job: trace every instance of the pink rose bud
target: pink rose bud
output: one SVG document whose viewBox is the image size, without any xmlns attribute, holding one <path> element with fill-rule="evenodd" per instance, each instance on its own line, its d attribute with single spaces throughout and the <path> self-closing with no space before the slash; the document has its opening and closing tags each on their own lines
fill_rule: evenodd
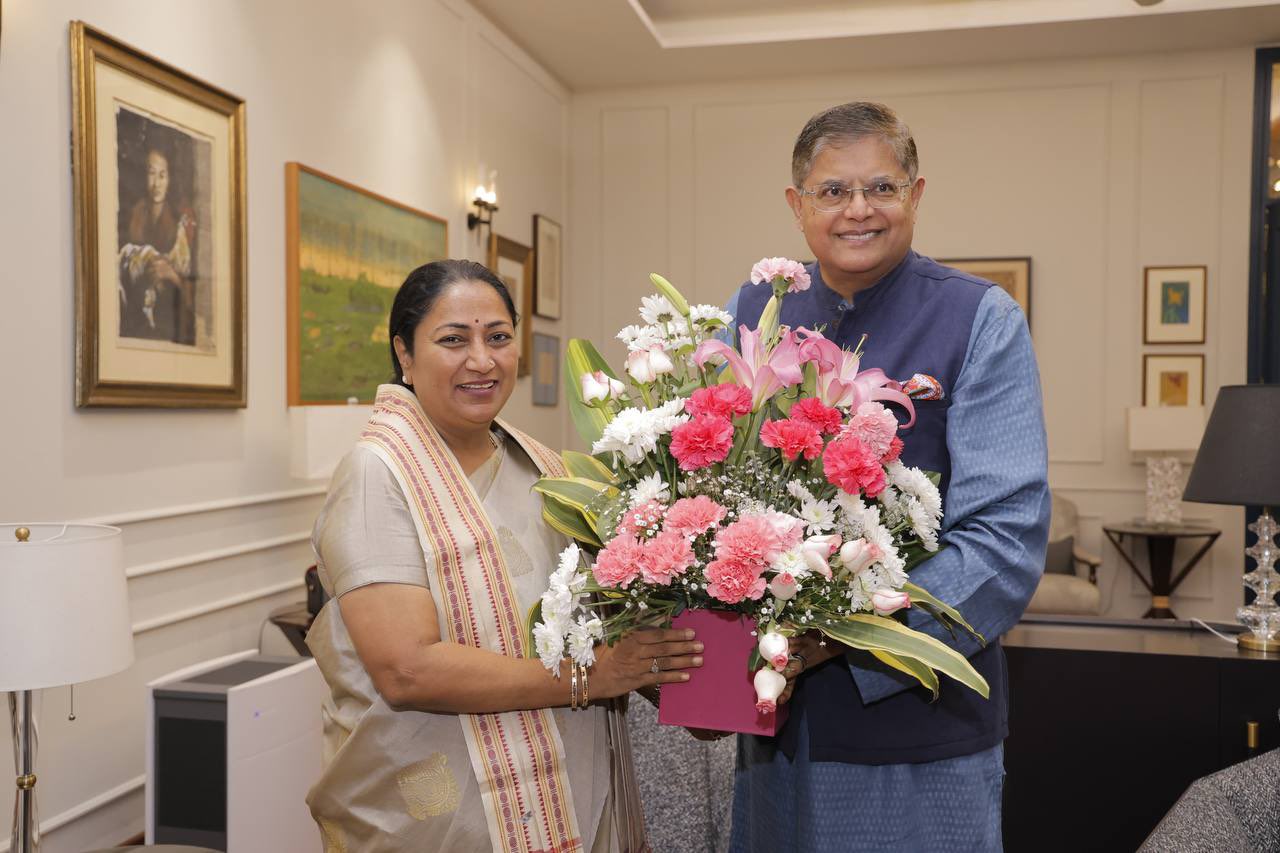
<svg viewBox="0 0 1280 853">
<path fill-rule="evenodd" d="M 658 376 L 673 372 L 674 364 L 661 346 L 656 345 L 644 350 L 639 350 L 630 353 L 627 358 L 627 371 L 638 383 L 647 384 L 654 382 Z"/>
<path fill-rule="evenodd" d="M 776 598 L 782 601 L 786 601 L 792 599 L 796 594 L 798 590 L 798 586 L 793 575 L 788 572 L 783 572 L 775 576 L 769 583 L 769 590 Z"/>
<path fill-rule="evenodd" d="M 581 378 L 581 395 L 584 402 L 589 403 L 607 399 L 611 394 L 612 389 L 611 383 L 616 380 L 612 380 L 602 371 L 593 371 L 595 372 L 584 373 Z"/>
<path fill-rule="evenodd" d="M 809 570 L 819 574 L 828 579 L 832 577 L 829 560 L 839 547 L 840 541 L 840 535 L 810 536 L 802 545 L 802 555 Z"/>
<path fill-rule="evenodd" d="M 761 657 L 776 669 L 780 671 L 786 667 L 789 653 L 789 644 L 787 638 L 778 632 L 768 632 L 761 635 L 758 644 L 758 649 Z"/>
<path fill-rule="evenodd" d="M 611 377 L 608 377 L 610 391 L 612 396 L 616 397 L 622 394 L 625 390 L 625 385 L 620 381 Z"/>
<path fill-rule="evenodd" d="M 757 696 L 756 708 L 759 713 L 770 714 L 776 712 L 776 701 L 786 687 L 786 680 L 784 676 L 772 669 L 765 667 L 756 672 L 753 682 Z"/>
<path fill-rule="evenodd" d="M 887 616 L 901 609 L 910 607 L 910 598 L 908 593 L 885 588 L 875 591 L 871 596 L 871 604 L 877 615 Z"/>
<path fill-rule="evenodd" d="M 840 562 L 851 575 L 856 575 L 881 558 L 883 554 L 879 546 L 863 538 L 845 542 L 840 548 Z"/>
</svg>

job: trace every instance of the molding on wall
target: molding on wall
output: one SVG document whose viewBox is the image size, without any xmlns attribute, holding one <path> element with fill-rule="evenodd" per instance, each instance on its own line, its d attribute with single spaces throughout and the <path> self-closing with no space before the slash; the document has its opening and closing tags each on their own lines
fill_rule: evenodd
<svg viewBox="0 0 1280 853">
<path fill-rule="evenodd" d="M 309 530 L 281 536 L 247 542 L 238 545 L 198 552 L 175 558 L 142 564 L 126 569 L 126 577 L 130 579 L 227 558 L 307 541 L 312 536 Z"/>
<path fill-rule="evenodd" d="M 269 597 L 303 586 L 305 581 L 298 579 L 280 583 L 257 590 L 226 598 L 206 604 L 170 613 L 134 624 L 132 628 L 133 634 L 137 635 L 227 609 L 243 604 Z"/>
<path fill-rule="evenodd" d="M 69 809 L 40 822 L 40 834 L 43 836 L 82 817 L 145 787 L 146 774 L 138 776 L 80 803 Z M 11 846 L 11 840 L 4 840 L 0 845 L 0 853 L 9 853 Z"/>
<path fill-rule="evenodd" d="M 323 495 L 328 491 L 327 483 L 303 488 L 194 503 L 127 512 L 79 519 L 84 523 L 118 526 L 197 514 L 301 499 Z"/>
</svg>

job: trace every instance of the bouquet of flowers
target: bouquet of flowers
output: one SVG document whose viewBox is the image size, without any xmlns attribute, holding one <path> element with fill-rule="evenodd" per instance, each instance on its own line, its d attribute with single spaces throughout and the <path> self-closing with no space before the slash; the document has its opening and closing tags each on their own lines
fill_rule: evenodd
<svg viewBox="0 0 1280 853">
<path fill-rule="evenodd" d="M 638 627 L 664 625 L 687 609 L 731 610 L 755 620 L 756 651 L 741 664 L 753 673 L 757 713 L 771 714 L 784 687 L 789 637 L 813 629 L 914 677 L 937 696 L 940 671 L 986 696 L 989 687 L 963 656 L 932 637 L 907 627 L 900 611 L 919 606 L 950 629 L 972 630 L 958 612 L 908 580 L 910 569 L 937 551 L 942 511 L 936 476 L 902 464 L 897 409 L 913 424 L 912 389 L 928 377 L 900 385 L 878 370 L 859 370 L 861 349 L 844 351 L 818 331 L 778 326 L 785 295 L 809 287 L 807 270 L 795 261 L 774 257 L 755 264 L 750 279 L 774 290 L 756 329 L 738 328 L 738 349 L 725 342 L 732 317 L 712 305 L 691 305 L 664 277 L 650 276 L 658 292 L 642 299 L 640 325 L 627 326 L 617 335 L 629 348 L 623 380 L 588 342 L 576 338 L 569 343 L 564 372 L 573 419 L 593 454 L 564 453 L 568 477 L 540 480 L 546 520 L 572 540 L 530 620 L 533 649 L 553 673 L 566 653 L 583 666 L 594 662 L 593 646 Z"/>
</svg>

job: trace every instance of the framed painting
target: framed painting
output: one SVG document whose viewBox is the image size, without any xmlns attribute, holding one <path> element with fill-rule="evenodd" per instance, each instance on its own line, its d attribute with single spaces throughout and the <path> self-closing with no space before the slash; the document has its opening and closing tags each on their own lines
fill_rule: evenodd
<svg viewBox="0 0 1280 853">
<path fill-rule="evenodd" d="M 534 277 L 535 313 L 539 316 L 550 319 L 559 319 L 561 315 L 562 281 L 562 228 L 558 223 L 543 215 L 535 214 L 533 220 L 535 255 L 535 273 Z"/>
<path fill-rule="evenodd" d="M 247 289 L 244 101 L 77 21 L 71 24 L 72 144 L 76 287 L 76 406 L 245 407 L 246 401 Z"/>
<path fill-rule="evenodd" d="M 1144 344 L 1181 343 L 1205 343 L 1207 271 L 1205 266 L 1183 267 L 1144 267 Z"/>
<path fill-rule="evenodd" d="M 317 405 L 373 402 L 377 386 L 392 379 L 388 318 L 394 297 L 409 272 L 421 265 L 448 257 L 447 221 L 303 165 L 286 163 L 286 272 L 288 300 L 288 389 L 290 405 Z"/>
<path fill-rule="evenodd" d="M 533 385 L 533 404 L 540 406 L 556 406 L 558 402 L 560 347 L 559 337 L 534 332 L 533 337 L 533 365 L 532 369 Z"/>
<path fill-rule="evenodd" d="M 533 282 L 534 254 L 531 248 L 499 235 L 491 234 L 488 253 L 487 265 L 506 285 L 514 301 L 520 320 L 517 334 L 520 340 L 520 357 L 518 376 L 525 376 L 531 374 L 533 357 L 532 340 Z"/>
<path fill-rule="evenodd" d="M 938 263 L 960 270 L 992 282 L 1008 293 L 1020 305 L 1029 327 L 1031 322 L 1031 271 L 1032 261 L 1030 257 L 1006 257 L 1000 258 L 958 259 L 938 260 Z"/>
<path fill-rule="evenodd" d="M 1143 405 L 1155 407 L 1164 406 L 1204 406 L 1204 368 L 1205 360 L 1203 354 L 1145 354 L 1143 361 Z"/>
</svg>

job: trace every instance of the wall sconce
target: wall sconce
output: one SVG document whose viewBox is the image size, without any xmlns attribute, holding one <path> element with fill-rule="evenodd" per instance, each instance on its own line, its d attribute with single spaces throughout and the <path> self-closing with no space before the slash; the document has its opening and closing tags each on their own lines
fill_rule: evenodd
<svg viewBox="0 0 1280 853">
<path fill-rule="evenodd" d="M 482 225 L 488 226 L 492 232 L 492 216 L 498 209 L 495 177 L 497 173 L 490 173 L 488 187 L 478 183 L 473 192 L 472 204 L 477 211 L 468 213 L 467 221 L 468 229 L 473 230 Z"/>
</svg>

